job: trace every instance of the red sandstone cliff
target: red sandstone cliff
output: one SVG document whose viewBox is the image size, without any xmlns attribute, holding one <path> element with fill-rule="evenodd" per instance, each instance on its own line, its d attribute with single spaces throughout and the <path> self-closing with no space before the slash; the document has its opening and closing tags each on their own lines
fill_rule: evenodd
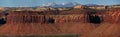
<svg viewBox="0 0 120 37">
<path fill-rule="evenodd" d="M 34 35 L 49 34 L 76 34 L 89 32 L 91 30 L 95 28 L 95 26 L 93 25 L 88 24 L 87 21 L 87 17 L 86 19 L 87 16 L 83 14 L 75 15 L 47 15 L 37 14 L 40 12 L 28 11 L 19 11 L 17 12 L 13 12 L 9 13 L 9 15 L 7 17 L 7 23 L 6 24 L 1 26 L 0 29 L 0 34 L 3 35 L 7 35 L 5 34 L 12 35 L 31 35 L 29 34 Z"/>
<path fill-rule="evenodd" d="M 77 34 L 81 33 L 85 35 L 87 37 L 89 36 L 94 37 L 94 36 L 96 37 L 100 35 L 100 36 L 104 36 L 104 37 L 112 35 L 111 33 L 113 29 L 113 32 L 115 28 L 116 31 L 120 31 L 116 29 L 119 29 L 118 25 L 115 25 L 111 26 L 106 24 L 106 23 L 111 24 L 119 23 L 119 19 L 120 21 L 119 16 L 120 12 L 119 9 L 113 9 L 111 10 L 100 11 L 92 10 L 80 10 L 82 11 L 76 10 L 71 11 L 73 10 L 69 11 L 71 12 L 67 11 L 69 12 L 65 11 L 60 13 L 60 11 L 57 15 L 57 13 L 52 13 L 56 11 L 47 11 L 43 12 L 33 11 L 21 11 L 15 12 L 17 11 L 10 12 L 8 16 L 7 17 L 7 22 L 6 24 L 1 26 L 0 29 L 0 34 L 2 35 L 6 34 L 11 35 L 27 35 L 31 34 L 33 35 L 48 34 L 70 34 L 72 33 Z M 90 24 L 91 22 L 90 18 L 93 17 L 94 19 L 97 15 L 98 18 L 100 18 L 100 24 L 94 25 L 95 24 Z M 108 30 L 111 30 L 108 35 L 102 35 L 107 33 L 104 32 L 106 32 L 108 31 L 103 32 L 106 28 L 108 28 Z M 117 34 L 117 32 L 113 35 L 117 36 L 120 34 Z M 99 33 L 95 33 L 98 32 L 101 31 L 103 31 Z M 91 32 L 90 34 L 87 32 Z M 44 13 L 49 12 L 46 14 Z M 100 25 L 102 26 L 97 26 Z"/>
</svg>

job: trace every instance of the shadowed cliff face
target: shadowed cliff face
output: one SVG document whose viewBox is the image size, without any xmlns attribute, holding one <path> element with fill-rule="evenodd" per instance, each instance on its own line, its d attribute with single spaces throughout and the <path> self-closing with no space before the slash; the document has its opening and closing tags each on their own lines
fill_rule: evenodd
<svg viewBox="0 0 120 37">
<path fill-rule="evenodd" d="M 8 16 L 4 13 L 0 13 L 0 25 L 6 24 L 6 16 Z"/>
<path fill-rule="evenodd" d="M 0 19 L 0 25 L 6 24 L 6 19 L 5 21 L 2 17 L 2 19 Z"/>
<path fill-rule="evenodd" d="M 102 22 L 99 16 L 95 15 L 89 15 L 89 21 L 90 23 L 99 24 Z"/>
</svg>

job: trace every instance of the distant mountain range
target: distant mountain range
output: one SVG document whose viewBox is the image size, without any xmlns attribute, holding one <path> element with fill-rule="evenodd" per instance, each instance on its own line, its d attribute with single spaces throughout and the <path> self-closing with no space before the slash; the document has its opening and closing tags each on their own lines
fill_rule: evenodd
<svg viewBox="0 0 120 37">
<path fill-rule="evenodd" d="M 72 7 L 76 5 L 81 5 L 79 3 L 71 2 L 67 3 L 60 3 L 62 4 L 52 3 L 44 4 L 41 6 L 39 7 L 47 7 L 58 8 L 62 8 L 66 7 L 64 8 L 68 7 Z"/>
<path fill-rule="evenodd" d="M 101 5 L 93 4 L 86 4 L 83 6 L 99 6 Z"/>
<path fill-rule="evenodd" d="M 66 7 L 70 8 L 68 7 L 73 7 L 77 5 L 82 5 L 80 4 L 75 2 L 71 2 L 58 4 L 53 2 L 54 3 L 50 3 L 44 4 L 41 6 L 39 7 L 45 7 L 58 8 L 68 8 Z M 82 6 L 100 6 L 102 5 L 92 4 L 86 4 L 84 5 Z"/>
</svg>

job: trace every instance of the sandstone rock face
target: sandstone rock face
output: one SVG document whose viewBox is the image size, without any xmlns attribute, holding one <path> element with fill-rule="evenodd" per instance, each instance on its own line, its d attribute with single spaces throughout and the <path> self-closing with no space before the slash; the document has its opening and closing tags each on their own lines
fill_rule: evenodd
<svg viewBox="0 0 120 37">
<path fill-rule="evenodd" d="M 10 15 L 7 16 L 7 23 L 36 23 L 40 24 L 53 22 L 54 23 L 61 23 L 74 22 L 86 22 L 87 20 L 87 16 L 83 14 L 75 15 L 45 15 L 37 14 L 40 12 L 11 12 Z"/>
<path fill-rule="evenodd" d="M 87 17 L 86 19 L 87 16 L 83 14 L 75 15 L 47 15 L 39 14 L 39 12 L 31 11 L 25 11 L 27 12 L 21 11 L 17 11 L 19 12 L 13 12 L 9 13 L 9 15 L 7 17 L 7 23 L 1 26 L 0 30 L 0 34 L 3 35 L 34 35 L 49 34 L 76 34 L 89 32 L 91 30 L 95 28 L 95 26 L 93 25 L 88 24 L 87 21 Z M 85 27 L 87 28 L 84 28 Z"/>
<path fill-rule="evenodd" d="M 100 24 L 100 28 L 103 26 L 101 25 L 105 26 L 103 25 L 107 23 L 112 24 L 119 23 L 120 21 L 119 22 L 120 18 L 119 20 L 120 16 L 119 17 L 120 13 L 119 9 L 114 9 L 112 10 L 99 11 L 93 10 L 79 10 L 63 11 L 39 11 L 41 12 L 37 11 L 14 11 L 9 13 L 9 16 L 8 14 L 6 21 L 7 19 L 7 23 L 1 26 L 0 29 L 0 34 L 4 34 L 2 35 L 6 34 L 11 35 L 9 34 L 13 35 L 17 34 L 15 35 L 22 35 L 26 34 L 24 35 L 32 34 L 36 35 L 45 34 L 68 34 L 73 33 L 75 34 L 84 33 L 82 34 L 90 32 L 95 29 L 98 31 L 102 31 L 102 28 L 101 30 L 97 29 L 98 28 L 99 28 L 98 24 L 99 26 Z M 96 22 L 97 22 L 98 26 L 97 24 L 96 26 Z M 109 27 L 108 25 L 107 28 Z M 105 27 L 106 29 L 106 26 Z M 94 34 L 94 31 L 93 32 Z"/>
</svg>

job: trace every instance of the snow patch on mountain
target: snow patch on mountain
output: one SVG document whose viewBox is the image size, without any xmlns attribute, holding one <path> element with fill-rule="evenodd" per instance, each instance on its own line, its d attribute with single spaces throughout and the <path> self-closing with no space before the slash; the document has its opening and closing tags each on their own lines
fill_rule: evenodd
<svg viewBox="0 0 120 37">
<path fill-rule="evenodd" d="M 70 7 L 72 7 L 77 5 L 79 4 L 74 2 L 62 3 L 58 4 L 53 2 L 54 3 L 50 3 L 44 4 L 40 7 L 47 7 L 58 8 Z"/>
</svg>

